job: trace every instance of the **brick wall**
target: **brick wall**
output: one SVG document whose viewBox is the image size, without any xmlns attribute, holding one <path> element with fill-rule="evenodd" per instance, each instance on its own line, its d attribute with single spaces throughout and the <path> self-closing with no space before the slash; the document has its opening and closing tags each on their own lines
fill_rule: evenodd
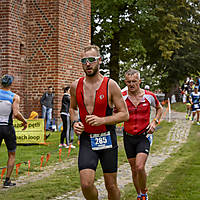
<svg viewBox="0 0 200 200">
<path fill-rule="evenodd" d="M 80 63 L 80 53 L 84 46 L 89 44 L 91 35 L 90 30 L 90 0 L 4 0 L 0 0 L 0 44 L 2 48 L 0 51 L 0 65 L 1 67 L 0 74 L 9 73 L 15 75 L 15 81 L 12 90 L 21 96 L 21 111 L 28 117 L 33 109 L 41 114 L 41 108 L 39 100 L 50 84 L 54 89 L 55 97 L 54 116 L 59 120 L 59 112 L 63 93 L 62 88 L 69 84 L 74 80 L 83 75 L 82 69 Z"/>
<path fill-rule="evenodd" d="M 1 44 L 0 53 L 0 66 L 1 68 L 0 73 L 3 74 L 8 73 L 14 75 L 15 79 L 12 89 L 15 92 L 21 97 L 21 110 L 25 112 L 26 96 L 26 78 L 27 74 L 25 57 L 26 51 L 25 53 L 26 39 L 27 22 L 26 7 L 26 0 L 16 1 L 12 0 L 12 1 L 5 0 L 1 0 L 0 3 L 0 46 Z"/>
</svg>

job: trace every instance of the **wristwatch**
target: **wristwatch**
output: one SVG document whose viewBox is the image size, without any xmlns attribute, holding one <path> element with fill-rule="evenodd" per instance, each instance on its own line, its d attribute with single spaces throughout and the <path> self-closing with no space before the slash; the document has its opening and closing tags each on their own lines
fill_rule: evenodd
<svg viewBox="0 0 200 200">
<path fill-rule="evenodd" d="M 72 121 L 71 127 L 73 128 L 74 124 L 77 122 L 79 122 L 79 120 L 76 120 Z"/>
<path fill-rule="evenodd" d="M 156 122 L 157 125 L 159 122 L 159 120 L 155 118 L 154 117 L 154 121 Z"/>
</svg>

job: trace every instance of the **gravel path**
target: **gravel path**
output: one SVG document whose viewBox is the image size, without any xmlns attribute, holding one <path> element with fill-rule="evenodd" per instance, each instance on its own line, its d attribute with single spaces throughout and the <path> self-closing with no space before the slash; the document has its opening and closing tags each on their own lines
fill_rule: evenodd
<svg viewBox="0 0 200 200">
<path fill-rule="evenodd" d="M 172 112 L 170 120 L 175 121 L 175 125 L 173 126 L 168 134 L 167 141 L 173 141 L 172 145 L 171 145 L 167 147 L 168 148 L 164 147 L 162 148 L 159 154 L 150 154 L 148 158 L 146 166 L 146 170 L 147 174 L 149 173 L 152 168 L 152 167 L 156 166 L 160 164 L 169 157 L 171 153 L 177 152 L 181 145 L 186 142 L 187 138 L 188 137 L 191 125 L 191 121 L 186 121 L 183 113 L 173 112 Z M 130 167 L 128 163 L 124 163 L 126 164 L 121 165 L 118 170 L 118 184 L 119 188 L 122 192 L 123 194 L 123 189 L 126 184 L 132 183 L 132 179 Z M 84 198 L 80 189 L 77 189 L 79 190 L 69 192 L 61 196 L 54 198 L 54 200 L 62 199 L 63 200 L 84 200 Z M 99 200 L 107 199 L 107 193 L 104 185 L 104 181 L 103 177 L 94 182 L 99 192 Z M 170 118 L 167 114 L 166 119 Z"/>
</svg>

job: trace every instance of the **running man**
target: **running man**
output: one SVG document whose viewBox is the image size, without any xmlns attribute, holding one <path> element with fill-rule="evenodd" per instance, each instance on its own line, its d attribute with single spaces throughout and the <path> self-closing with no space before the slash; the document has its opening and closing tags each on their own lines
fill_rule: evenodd
<svg viewBox="0 0 200 200">
<path fill-rule="evenodd" d="M 17 185 L 16 184 L 11 182 L 10 177 L 12 173 L 14 166 L 15 160 L 16 142 L 16 138 L 15 131 L 13 125 L 13 121 L 12 116 L 21 121 L 22 121 L 23 130 L 27 129 L 27 121 L 19 111 L 19 109 L 20 97 L 14 93 L 10 91 L 10 88 L 13 81 L 14 77 L 10 75 L 4 75 L 1 79 L 2 90 L 1 88 L 0 91 L 0 147 L 1 145 L 3 138 L 7 147 L 8 153 L 7 171 L 6 178 L 3 184 L 3 187 L 6 188 L 13 186 Z"/>
<path fill-rule="evenodd" d="M 192 114 L 191 104 L 189 99 L 190 95 L 193 91 L 194 87 L 194 82 L 195 81 L 191 80 L 189 82 L 188 88 L 187 86 L 184 90 L 185 95 L 186 93 L 186 118 L 185 116 L 186 120 L 191 120 L 191 112 Z"/>
<path fill-rule="evenodd" d="M 200 125 L 199 117 L 200 111 L 200 92 L 198 92 L 198 86 L 195 86 L 194 88 L 194 92 L 192 92 L 189 98 L 189 100 L 192 106 L 192 122 L 194 122 L 194 118 L 197 112 L 197 125 Z"/>
<path fill-rule="evenodd" d="M 152 142 L 153 137 L 152 135 L 161 117 L 162 113 L 162 107 L 159 102 L 156 96 L 151 92 L 140 88 L 141 79 L 140 78 L 140 74 L 137 70 L 131 69 L 125 73 L 125 82 L 128 88 L 128 90 L 122 93 L 127 104 L 128 109 L 130 118 L 127 122 L 124 122 L 124 144 L 125 150 L 129 163 L 131 167 L 133 182 L 136 189 L 138 195 L 136 200 L 148 200 L 147 189 L 146 182 L 147 178 L 145 170 L 145 166 L 150 149 L 150 145 Z M 156 107 L 156 116 L 150 123 L 150 106 Z"/>
<path fill-rule="evenodd" d="M 72 83 L 70 93 L 71 93 L 70 114 L 73 128 L 75 133 L 80 136 L 80 143 L 78 163 L 80 174 L 80 178 L 81 186 L 84 197 L 88 200 L 98 200 L 98 192 L 94 184 L 95 174 L 99 159 L 103 170 L 105 185 L 108 192 L 108 200 L 120 200 L 120 192 L 117 185 L 117 172 L 118 150 L 116 133 L 114 124 L 128 120 L 129 116 L 127 108 L 122 96 L 120 88 L 114 80 L 102 76 L 99 71 L 101 62 L 102 64 L 99 48 L 93 44 L 84 49 L 81 60 L 83 69 L 86 75 Z M 113 106 L 118 111 L 113 115 Z M 80 121 L 78 119 L 78 109 L 79 107 Z"/>
</svg>

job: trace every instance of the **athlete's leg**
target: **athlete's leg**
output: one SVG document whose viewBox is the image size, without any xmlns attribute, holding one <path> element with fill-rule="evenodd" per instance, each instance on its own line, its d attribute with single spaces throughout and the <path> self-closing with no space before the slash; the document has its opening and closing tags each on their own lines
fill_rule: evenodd
<svg viewBox="0 0 200 200">
<path fill-rule="evenodd" d="M 120 191 L 117 185 L 117 173 L 104 173 L 105 186 L 108 192 L 108 200 L 119 200 L 120 198 Z"/>
<path fill-rule="evenodd" d="M 15 159 L 15 152 L 8 152 L 8 156 L 7 169 L 6 178 L 10 178 L 11 175 L 14 167 Z"/>
<path fill-rule="evenodd" d="M 95 175 L 95 171 L 91 169 L 84 169 L 80 171 L 80 177 L 81 187 L 84 197 L 88 200 L 98 200 L 98 192 L 94 184 Z"/>
<path fill-rule="evenodd" d="M 133 182 L 137 193 L 139 195 L 141 191 L 139 186 L 138 175 L 137 171 L 136 170 L 136 158 L 129 158 L 128 160 L 131 167 L 132 175 Z"/>
<path fill-rule="evenodd" d="M 197 122 L 199 122 L 199 120 L 200 110 L 197 110 Z"/>
<path fill-rule="evenodd" d="M 145 169 L 145 165 L 147 160 L 148 155 L 144 153 L 138 153 L 136 156 L 136 169 L 138 176 L 139 187 L 140 187 L 142 193 L 145 193 L 146 189 L 146 183 L 147 177 Z"/>
<path fill-rule="evenodd" d="M 192 109 L 191 104 L 187 107 L 189 107 L 189 118 L 191 121 L 191 117 Z"/>
<path fill-rule="evenodd" d="M 190 105 L 187 101 L 186 106 L 186 119 L 189 119 L 190 113 Z"/>
<path fill-rule="evenodd" d="M 196 111 L 193 111 L 192 114 L 192 120 L 193 122 L 196 114 Z"/>
</svg>

